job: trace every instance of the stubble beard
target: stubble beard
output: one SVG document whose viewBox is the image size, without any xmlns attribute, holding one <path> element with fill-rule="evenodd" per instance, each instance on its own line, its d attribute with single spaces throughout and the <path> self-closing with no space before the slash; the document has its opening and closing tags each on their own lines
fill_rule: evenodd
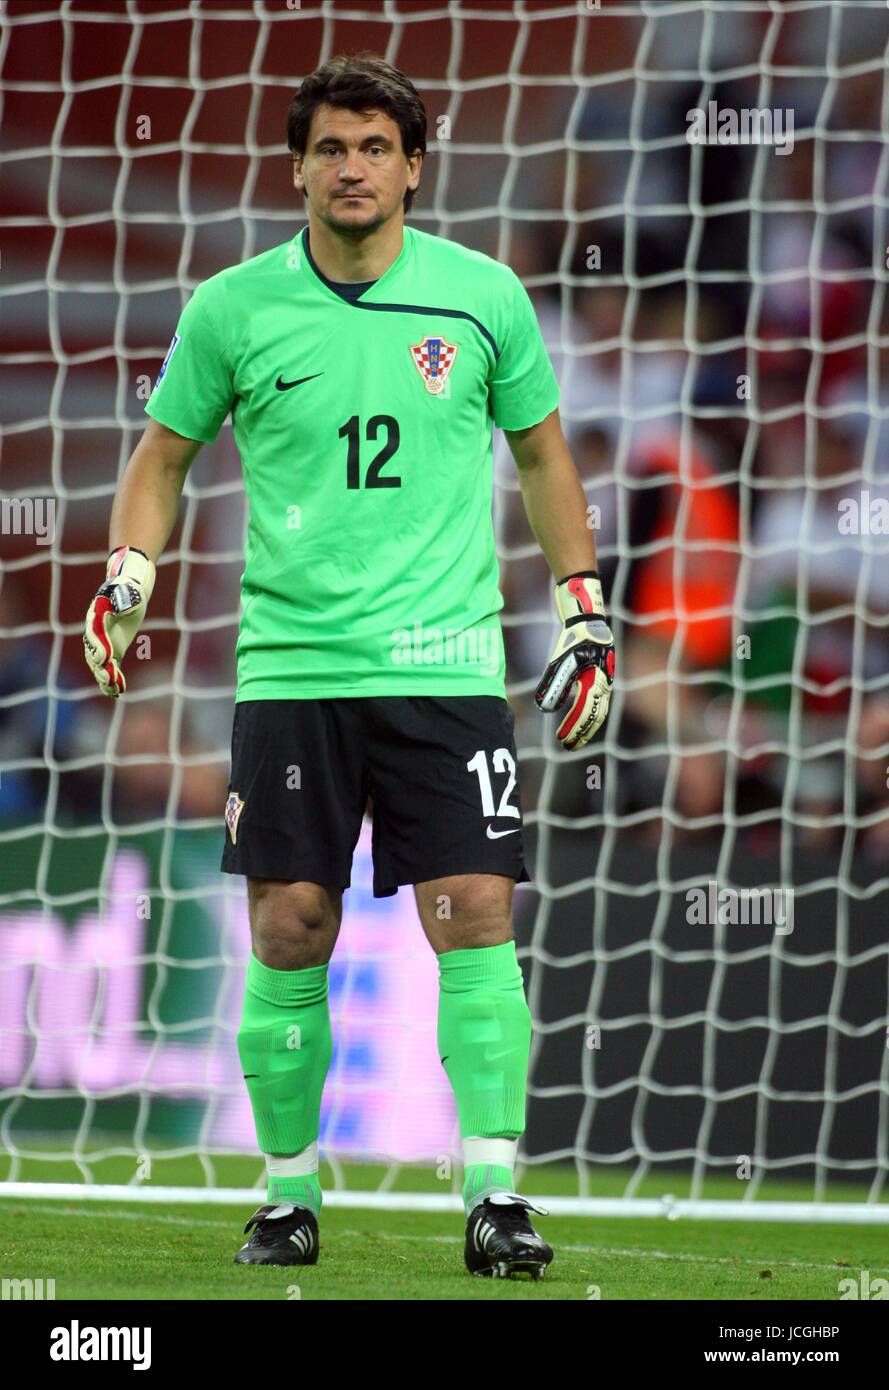
<svg viewBox="0 0 889 1390">
<path fill-rule="evenodd" d="M 341 235 L 362 238 L 377 230 L 386 220 L 378 205 L 374 204 L 374 215 L 370 221 L 357 223 L 339 219 L 336 215 L 336 203 L 341 200 L 337 197 L 332 202 L 322 219 L 327 226 Z"/>
</svg>

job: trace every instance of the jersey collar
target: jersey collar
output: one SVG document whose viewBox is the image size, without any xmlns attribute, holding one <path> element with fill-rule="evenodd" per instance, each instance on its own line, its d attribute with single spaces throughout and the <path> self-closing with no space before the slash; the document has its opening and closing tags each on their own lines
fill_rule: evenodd
<svg viewBox="0 0 889 1390">
<path fill-rule="evenodd" d="M 322 291 L 342 302 L 352 305 L 363 302 L 367 297 L 375 292 L 380 285 L 386 282 L 398 272 L 407 260 L 412 245 L 413 229 L 407 226 L 403 227 L 402 247 L 399 254 L 383 274 L 370 284 L 369 288 L 355 301 L 349 299 L 334 288 L 327 280 L 323 278 L 311 259 L 308 247 L 308 225 L 297 234 L 307 272 Z"/>
</svg>

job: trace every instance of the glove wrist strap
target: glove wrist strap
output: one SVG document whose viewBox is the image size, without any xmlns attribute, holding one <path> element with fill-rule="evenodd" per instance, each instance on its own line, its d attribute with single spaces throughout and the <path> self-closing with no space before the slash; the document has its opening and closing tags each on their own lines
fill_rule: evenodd
<svg viewBox="0 0 889 1390">
<path fill-rule="evenodd" d="M 113 549 L 109 554 L 109 558 L 117 553 L 121 550 L 129 550 L 141 555 L 146 559 L 149 558 L 146 553 L 137 547 L 133 546 L 122 545 Z"/>
<path fill-rule="evenodd" d="M 571 575 L 557 582 L 555 592 L 556 607 L 563 624 L 568 625 L 578 622 L 585 622 L 605 617 L 604 599 L 598 571 L 587 571 Z"/>
<path fill-rule="evenodd" d="M 569 579 L 576 578 L 585 578 L 600 579 L 600 573 L 596 570 L 591 571 L 586 571 L 576 572 L 556 582 L 557 587 L 568 582 Z"/>
<path fill-rule="evenodd" d="M 106 571 L 106 585 L 124 581 L 136 584 L 139 588 L 142 600 L 147 604 L 153 590 L 156 573 L 154 564 L 144 552 L 133 546 L 120 546 L 109 555 Z"/>
</svg>

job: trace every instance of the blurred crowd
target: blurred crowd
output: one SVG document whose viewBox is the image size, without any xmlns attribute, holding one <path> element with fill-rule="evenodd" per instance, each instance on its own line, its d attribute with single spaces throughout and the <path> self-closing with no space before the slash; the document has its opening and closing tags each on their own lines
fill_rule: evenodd
<svg viewBox="0 0 889 1390">
<path fill-rule="evenodd" d="M 605 735 L 568 765 L 527 761 L 525 800 L 557 815 L 600 814 L 655 843 L 669 820 L 675 842 L 722 835 L 729 823 L 752 848 L 774 849 L 790 828 L 796 846 L 847 847 L 878 860 L 889 846 L 889 342 L 884 230 L 873 205 L 886 196 L 881 66 L 838 82 L 825 103 L 825 84 L 790 80 L 772 89 L 772 105 L 793 105 L 797 138 L 790 154 L 750 146 L 682 148 L 673 138 L 700 97 L 699 88 L 677 84 L 671 99 L 651 104 L 644 136 L 662 148 L 632 149 L 630 93 L 599 94 L 588 105 L 580 135 L 598 142 L 626 141 L 620 158 L 611 149 L 579 158 L 579 209 L 636 205 L 634 218 L 591 216 L 571 230 L 575 250 L 567 284 L 551 274 L 563 250 L 548 224 L 523 224 L 512 240 L 515 267 L 528 283 L 559 376 L 564 428 L 587 494 L 618 654 L 618 687 Z M 551 578 L 529 529 L 508 450 L 499 448 L 497 471 L 508 651 L 521 746 L 539 749 L 553 740 L 532 699 L 553 641 Z M 758 77 L 709 90 L 720 109 L 763 106 Z M 789 51 L 781 59 L 802 64 L 818 54 Z M 816 119 L 829 136 L 812 139 Z"/>
<path fill-rule="evenodd" d="M 26 606 L 25 584 L 20 575 L 0 568 L 0 825 L 97 826 L 120 831 L 153 823 L 221 819 L 228 779 L 228 753 L 223 725 L 230 720 L 231 694 L 210 699 L 194 687 L 185 689 L 172 664 L 164 659 L 127 662 L 131 682 L 127 696 L 115 703 L 100 694 L 82 660 L 82 642 L 31 630 L 21 622 Z"/>
</svg>

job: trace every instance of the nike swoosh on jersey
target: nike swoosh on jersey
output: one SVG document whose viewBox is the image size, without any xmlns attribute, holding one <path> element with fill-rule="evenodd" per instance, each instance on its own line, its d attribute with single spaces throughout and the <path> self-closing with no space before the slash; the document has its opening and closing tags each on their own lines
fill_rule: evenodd
<svg viewBox="0 0 889 1390">
<path fill-rule="evenodd" d="M 315 374 L 289 382 L 284 382 L 281 376 L 277 377 L 276 386 L 277 390 L 281 391 L 285 391 L 316 378 L 325 373 L 317 373 Z"/>
<path fill-rule="evenodd" d="M 487 828 L 487 834 L 488 838 L 499 838 L 503 836 L 518 833 L 520 827 L 516 827 L 512 829 L 503 831 L 494 831 L 489 825 Z"/>
</svg>

